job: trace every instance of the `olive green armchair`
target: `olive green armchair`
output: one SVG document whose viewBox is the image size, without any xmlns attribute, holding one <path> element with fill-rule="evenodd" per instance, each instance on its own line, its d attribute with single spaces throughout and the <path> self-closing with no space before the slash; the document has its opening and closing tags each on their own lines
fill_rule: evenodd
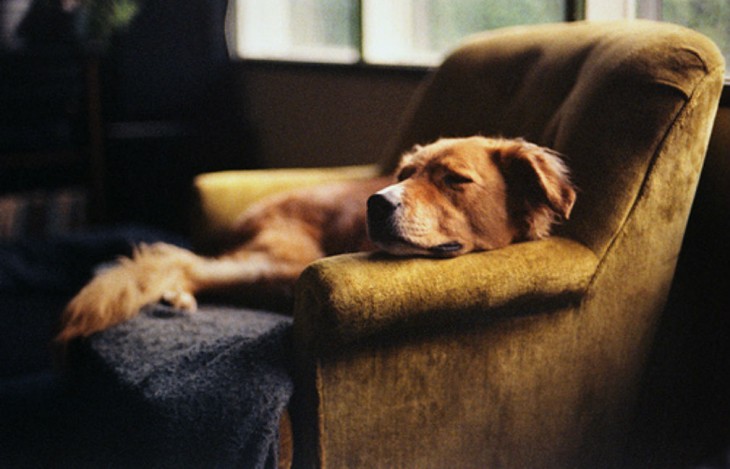
<svg viewBox="0 0 730 469">
<path fill-rule="evenodd" d="M 296 185 L 391 172 L 402 150 L 443 136 L 494 135 L 525 138 L 564 154 L 580 192 L 570 221 L 559 227 L 552 238 L 450 259 L 398 259 L 375 253 L 358 253 L 323 259 L 312 264 L 299 279 L 294 314 L 293 344 L 296 361 L 296 391 L 291 407 L 295 467 L 417 467 L 587 467 L 620 466 L 646 358 L 667 297 L 722 87 L 725 63 L 716 46 L 702 35 L 674 25 L 640 21 L 601 23 L 573 23 L 509 28 L 475 36 L 450 55 L 422 87 L 379 165 L 352 168 L 234 172 L 202 175 L 197 179 L 199 238 L 218 243 L 227 238 L 234 215 L 259 196 Z"/>
</svg>

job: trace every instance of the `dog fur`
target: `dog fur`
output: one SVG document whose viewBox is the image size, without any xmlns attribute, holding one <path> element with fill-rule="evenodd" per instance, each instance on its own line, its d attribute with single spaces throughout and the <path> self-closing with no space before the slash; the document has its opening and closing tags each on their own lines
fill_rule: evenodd
<svg viewBox="0 0 730 469">
<path fill-rule="evenodd" d="M 396 173 L 396 183 L 390 177 L 346 182 L 288 192 L 268 198 L 249 208 L 237 224 L 238 246 L 216 257 L 204 257 L 187 250 L 163 243 L 138 246 L 131 258 L 123 258 L 114 266 L 99 273 L 69 303 L 62 316 L 62 329 L 56 340 L 61 343 L 90 335 L 134 317 L 144 305 L 161 301 L 178 308 L 195 310 L 199 294 L 221 296 L 251 305 L 284 310 L 290 306 L 294 285 L 300 273 L 310 262 L 325 256 L 379 248 L 395 255 L 419 255 L 435 257 L 452 257 L 470 252 L 500 248 L 514 242 L 545 238 L 556 221 L 569 218 L 576 196 L 565 165 L 555 152 L 519 139 L 477 137 L 441 139 L 429 145 L 416 147 L 404 155 Z"/>
</svg>

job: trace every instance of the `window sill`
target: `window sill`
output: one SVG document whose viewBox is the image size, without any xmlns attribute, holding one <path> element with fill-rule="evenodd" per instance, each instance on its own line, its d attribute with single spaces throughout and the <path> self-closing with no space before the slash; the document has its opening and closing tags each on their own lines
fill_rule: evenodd
<svg viewBox="0 0 730 469">
<path fill-rule="evenodd" d="M 251 66 L 273 69 L 311 69 L 334 70 L 377 72 L 415 74 L 425 75 L 436 68 L 427 66 L 413 65 L 377 64 L 361 61 L 353 63 L 327 62 L 304 61 L 298 60 L 265 59 L 249 58 L 235 58 L 231 61 L 236 65 L 244 67 Z"/>
</svg>

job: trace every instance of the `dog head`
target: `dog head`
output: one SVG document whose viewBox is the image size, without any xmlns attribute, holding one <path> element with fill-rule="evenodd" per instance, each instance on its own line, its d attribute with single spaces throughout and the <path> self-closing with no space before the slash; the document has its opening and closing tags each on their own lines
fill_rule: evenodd
<svg viewBox="0 0 730 469">
<path fill-rule="evenodd" d="M 426 146 L 418 146 L 404 155 L 396 172 L 398 182 L 381 190 L 368 199 L 368 232 L 371 239 L 379 248 L 396 255 L 423 255 L 439 257 L 450 257 L 473 251 L 494 249 L 519 241 L 538 239 L 548 236 L 552 225 L 559 220 L 568 219 L 576 197 L 576 192 L 568 177 L 568 171 L 556 152 L 521 140 L 472 137 L 460 139 L 443 139 Z"/>
</svg>

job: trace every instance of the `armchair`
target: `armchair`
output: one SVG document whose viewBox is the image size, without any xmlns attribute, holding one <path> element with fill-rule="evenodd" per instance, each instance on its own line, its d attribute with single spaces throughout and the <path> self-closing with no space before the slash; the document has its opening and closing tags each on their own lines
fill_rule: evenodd
<svg viewBox="0 0 730 469">
<path fill-rule="evenodd" d="M 296 391 L 291 407 L 295 465 L 305 467 L 590 467 L 619 466 L 646 357 L 667 296 L 722 87 L 724 63 L 716 46 L 699 34 L 667 23 L 635 22 L 575 23 L 510 28 L 476 36 L 450 55 L 418 93 L 396 138 L 388 145 L 379 166 L 339 169 L 238 172 L 201 175 L 196 181 L 201 239 L 224 240 L 232 219 L 250 200 L 233 198 L 232 193 L 259 195 L 293 185 L 331 178 L 362 177 L 392 170 L 401 151 L 442 136 L 488 135 L 519 136 L 558 150 L 567 160 L 580 193 L 570 221 L 557 229 L 554 238 L 451 259 L 393 259 L 376 253 L 336 256 L 313 263 L 299 278 L 294 315 L 294 351 L 297 362 Z"/>
</svg>

